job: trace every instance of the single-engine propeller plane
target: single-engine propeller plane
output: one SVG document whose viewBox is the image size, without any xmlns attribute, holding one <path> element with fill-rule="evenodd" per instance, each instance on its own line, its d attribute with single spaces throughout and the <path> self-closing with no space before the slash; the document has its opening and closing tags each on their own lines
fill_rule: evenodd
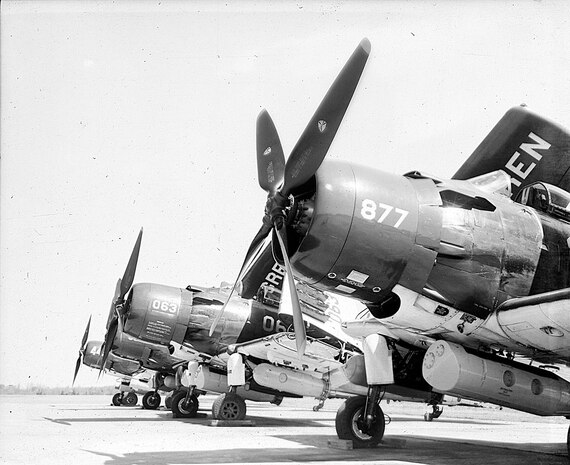
<svg viewBox="0 0 570 465">
<path fill-rule="evenodd" d="M 419 172 L 397 175 L 338 161 L 323 161 L 348 106 L 370 52 L 370 43 L 364 39 L 344 66 L 285 163 L 277 131 L 266 110 L 260 114 L 257 124 L 257 160 L 260 186 L 269 193 L 262 225 L 246 253 L 245 264 L 266 237 L 270 235 L 275 258 L 286 267 L 289 279 L 297 279 L 321 291 L 352 297 L 365 305 L 369 311 L 360 318 L 343 323 L 346 333 L 362 339 L 368 389 L 367 396 L 349 398 L 337 413 L 336 425 L 338 436 L 362 445 L 379 443 L 386 425 L 380 404 L 383 393 L 408 365 L 394 366 L 394 343 L 421 350 L 422 378 L 438 392 L 496 404 L 539 415 L 570 416 L 570 383 L 547 369 L 527 363 L 566 364 L 570 363 L 570 132 L 522 107 L 511 108 L 450 181 Z M 298 354 L 305 350 L 302 314 L 294 305 Z M 257 283 L 248 281 L 241 293 L 251 293 Z M 291 300 L 296 300 L 295 287 L 291 287 Z"/>
<path fill-rule="evenodd" d="M 117 334 L 114 343 L 118 350 L 109 353 L 103 366 L 103 341 L 88 340 L 91 318 L 90 317 L 83 336 L 76 365 L 72 384 L 75 383 L 81 364 L 97 370 L 101 373 L 103 371 L 118 379 L 117 384 L 118 392 L 112 396 L 112 404 L 116 406 L 124 405 L 129 406 L 137 405 L 138 399 L 137 392 L 143 393 L 142 404 L 145 409 L 156 409 L 160 406 L 161 398 L 159 391 L 167 393 L 174 389 L 171 379 L 167 379 L 167 373 L 174 373 L 176 368 L 175 363 L 181 364 L 181 361 L 172 359 L 167 350 L 150 360 L 145 360 L 144 355 L 149 349 L 149 345 L 139 340 Z M 122 352 L 128 356 L 121 356 Z"/>
</svg>

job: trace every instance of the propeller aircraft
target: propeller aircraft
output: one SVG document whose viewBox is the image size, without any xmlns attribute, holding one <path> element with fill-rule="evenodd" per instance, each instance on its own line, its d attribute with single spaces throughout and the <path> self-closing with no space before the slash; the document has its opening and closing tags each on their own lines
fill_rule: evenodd
<svg viewBox="0 0 570 465">
<path fill-rule="evenodd" d="M 304 355 L 299 355 L 295 348 L 295 336 L 290 330 L 293 324 L 292 315 L 279 310 L 284 269 L 274 261 L 270 246 L 261 247 L 251 262 L 256 271 L 269 267 L 253 300 L 235 296 L 226 304 L 230 289 L 191 286 L 180 288 L 151 283 L 133 283 L 142 237 L 141 230 L 122 279 L 118 282 L 110 311 L 101 356 L 96 363 L 98 367 L 115 367 L 112 357 L 128 360 L 138 368 L 156 372 L 154 396 L 158 389 L 173 389 L 171 409 L 175 417 L 195 417 L 199 406 L 198 396 L 205 392 L 221 393 L 212 408 L 214 419 L 239 420 L 246 416 L 246 400 L 280 403 L 284 397 L 312 396 L 319 400 L 316 410 L 330 397 L 346 398 L 356 395 L 363 395 L 367 392 L 362 352 L 342 330 L 340 312 L 336 298 L 300 285 L 301 304 L 306 320 L 305 333 L 307 337 Z M 398 345 L 394 363 L 399 364 L 406 360 L 412 368 L 390 388 L 387 395 L 394 400 L 415 400 L 437 406 L 443 399 L 420 379 L 420 367 L 417 351 Z M 211 337 L 209 333 L 215 319 L 218 325 Z M 216 319 L 225 305 L 226 311 L 222 319 Z"/>
<path fill-rule="evenodd" d="M 410 366 L 393 362 L 400 344 L 420 353 L 421 377 L 436 392 L 504 406 L 539 415 L 570 416 L 570 383 L 547 369 L 527 363 L 570 364 L 570 132 L 521 106 L 510 110 L 450 180 L 416 172 L 398 175 L 337 160 L 322 163 L 344 116 L 372 47 L 365 38 L 345 64 L 286 161 L 276 129 L 267 111 L 262 111 L 257 120 L 257 157 L 259 184 L 268 194 L 262 225 L 249 247 L 239 277 L 262 241 L 270 237 L 275 259 L 286 268 L 287 280 L 297 279 L 315 289 L 356 299 L 368 309 L 360 318 L 342 323 L 347 334 L 361 338 L 368 389 L 366 395 L 347 399 L 336 415 L 337 436 L 363 446 L 379 444 L 384 434 L 385 422 L 380 402 L 384 394 Z M 302 311 L 293 304 L 297 352 L 301 357 L 306 348 Z M 258 283 L 242 279 L 242 296 L 252 293 Z M 291 301 L 297 301 L 295 286 L 290 287 Z"/>
<path fill-rule="evenodd" d="M 91 318 L 90 316 L 80 347 L 72 384 L 75 383 L 81 364 L 97 370 L 105 372 L 119 379 L 117 387 L 118 391 L 112 398 L 112 404 L 116 406 L 125 405 L 129 406 L 136 405 L 138 401 L 137 391 L 144 393 L 142 401 L 143 409 L 156 409 L 160 406 L 161 398 L 159 391 L 169 392 L 173 391 L 173 386 L 166 373 L 174 373 L 173 361 L 169 357 L 168 352 L 155 354 L 153 358 L 143 363 L 145 350 L 148 351 L 148 344 L 130 337 L 123 339 L 122 335 L 117 335 L 115 343 L 121 350 L 109 353 L 104 365 L 102 357 L 104 343 L 100 341 L 88 340 Z M 135 386 L 131 384 L 132 380 L 136 381 Z M 123 352 L 128 356 L 122 356 Z"/>
</svg>

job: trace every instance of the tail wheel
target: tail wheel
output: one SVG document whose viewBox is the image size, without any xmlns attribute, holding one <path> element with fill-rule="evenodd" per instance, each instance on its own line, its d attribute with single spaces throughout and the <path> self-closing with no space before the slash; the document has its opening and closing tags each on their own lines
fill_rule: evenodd
<svg viewBox="0 0 570 465">
<path fill-rule="evenodd" d="M 247 408 L 244 400 L 238 395 L 230 393 L 219 395 L 212 405 L 212 414 L 214 418 L 218 420 L 243 420 L 245 417 Z"/>
<path fill-rule="evenodd" d="M 137 404 L 138 400 L 138 396 L 133 392 L 129 392 L 122 400 L 122 404 L 126 406 L 134 406 Z"/>
<path fill-rule="evenodd" d="M 385 429 L 385 420 L 383 412 L 379 405 L 375 405 L 373 411 L 373 418 L 371 424 L 367 425 L 364 417 L 364 413 L 366 404 L 366 397 L 353 397 L 346 400 L 339 409 L 336 416 L 335 423 L 337 434 L 340 439 L 352 440 L 356 447 L 367 447 L 374 446 L 380 443 L 383 437 Z"/>
<path fill-rule="evenodd" d="M 119 406 L 122 404 L 121 393 L 117 393 L 113 395 L 112 400 L 112 404 L 115 406 Z"/>
<path fill-rule="evenodd" d="M 172 406 L 171 409 L 173 413 L 173 418 L 192 418 L 196 417 L 199 405 L 199 402 L 197 396 L 193 394 L 187 399 L 187 393 L 184 391 L 180 391 L 171 397 Z"/>
<path fill-rule="evenodd" d="M 160 405 L 161 401 L 161 396 L 157 393 L 153 391 L 149 391 L 144 395 L 142 400 L 143 408 L 146 409 L 153 410 L 157 409 Z"/>
</svg>

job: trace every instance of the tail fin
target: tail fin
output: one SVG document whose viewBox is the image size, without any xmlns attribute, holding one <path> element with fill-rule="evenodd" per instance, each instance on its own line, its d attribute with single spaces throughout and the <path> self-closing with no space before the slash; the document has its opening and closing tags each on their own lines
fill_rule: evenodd
<svg viewBox="0 0 570 465">
<path fill-rule="evenodd" d="M 468 159 L 454 175 L 452 179 L 468 179 L 483 174 L 498 170 L 504 170 L 512 179 L 512 193 L 513 199 L 522 187 L 536 181 L 542 181 L 559 187 L 570 192 L 570 131 L 532 112 L 525 107 L 520 106 L 511 108 L 496 125 Z"/>
</svg>

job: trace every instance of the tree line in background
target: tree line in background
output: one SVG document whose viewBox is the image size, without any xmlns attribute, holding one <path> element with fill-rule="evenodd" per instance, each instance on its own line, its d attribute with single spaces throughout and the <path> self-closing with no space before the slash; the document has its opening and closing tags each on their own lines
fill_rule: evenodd
<svg viewBox="0 0 570 465">
<path fill-rule="evenodd" d="M 23 386 L 19 385 L 8 385 L 0 384 L 0 395 L 106 395 L 113 394 L 115 390 L 114 386 L 73 387 L 50 387 L 38 385 Z"/>
</svg>

